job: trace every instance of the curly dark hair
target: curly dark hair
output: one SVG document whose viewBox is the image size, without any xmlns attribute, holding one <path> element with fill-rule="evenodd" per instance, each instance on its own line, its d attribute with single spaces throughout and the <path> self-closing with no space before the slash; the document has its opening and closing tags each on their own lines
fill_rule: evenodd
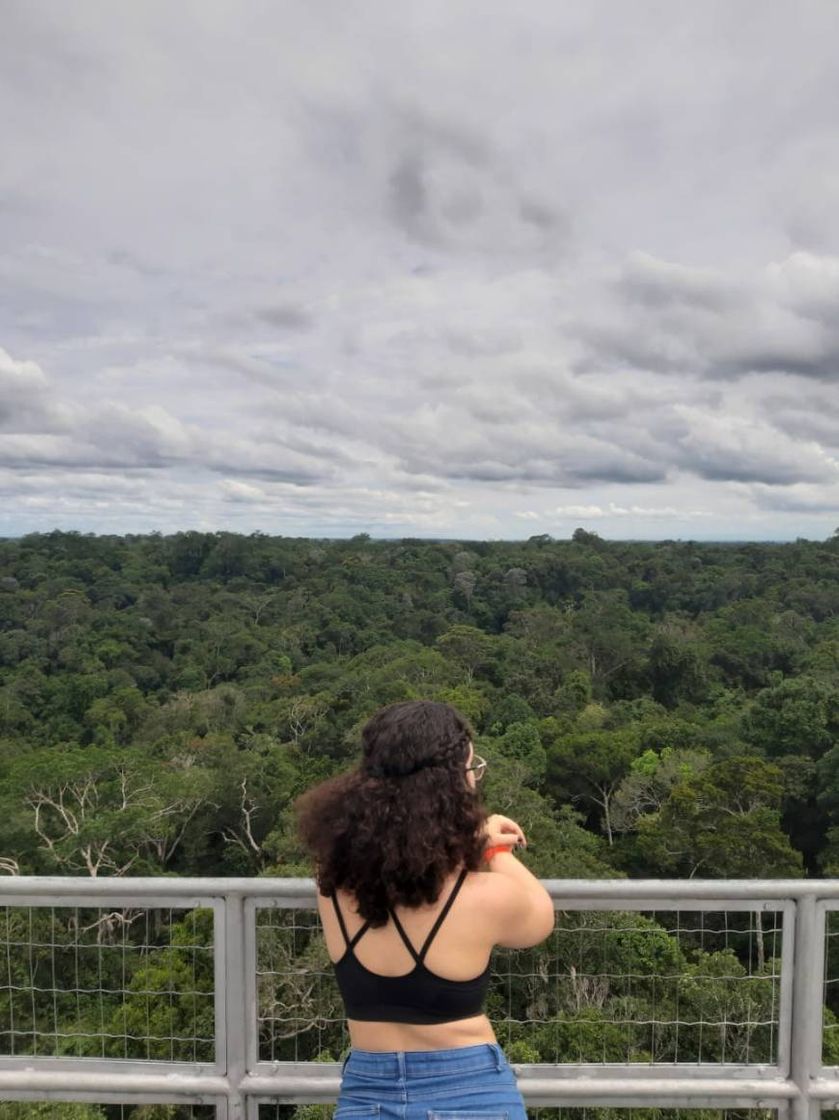
<svg viewBox="0 0 839 1120">
<path fill-rule="evenodd" d="M 487 816 L 480 794 L 467 781 L 465 767 L 473 734 L 467 720 L 449 704 L 424 700 L 394 703 L 377 711 L 362 729 L 362 759 L 358 767 L 325 780 L 298 797 L 293 804 L 301 843 L 314 857 L 318 890 L 327 897 L 337 886 L 354 894 L 360 915 L 375 928 L 387 923 L 389 909 L 398 904 L 413 907 L 437 901 L 446 877 L 459 866 L 479 870 L 484 844 L 481 833 Z"/>
</svg>

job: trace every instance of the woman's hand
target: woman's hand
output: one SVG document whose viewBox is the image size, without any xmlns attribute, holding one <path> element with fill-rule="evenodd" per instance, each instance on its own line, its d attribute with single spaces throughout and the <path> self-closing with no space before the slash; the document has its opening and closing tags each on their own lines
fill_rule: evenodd
<svg viewBox="0 0 839 1120">
<path fill-rule="evenodd" d="M 527 843 L 523 831 L 519 825 L 510 818 L 499 814 L 491 814 L 486 820 L 484 828 L 484 847 L 486 848 L 498 845 L 508 845 L 512 847 L 519 843 L 525 847 Z"/>
</svg>

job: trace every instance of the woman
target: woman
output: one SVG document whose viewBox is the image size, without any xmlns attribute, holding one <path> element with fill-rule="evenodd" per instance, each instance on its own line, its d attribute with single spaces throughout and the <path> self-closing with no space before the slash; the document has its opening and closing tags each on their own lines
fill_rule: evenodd
<svg viewBox="0 0 839 1120">
<path fill-rule="evenodd" d="M 335 1120 L 432 1120 L 442 1117 L 524 1120 L 526 1113 L 517 1082 L 483 1010 L 492 947 L 523 948 L 539 944 L 554 927 L 554 908 L 548 892 L 511 852 L 514 845 L 527 843 L 520 827 L 507 817 L 485 814 L 476 785 L 487 764 L 475 756 L 469 725 L 450 704 L 411 700 L 380 709 L 363 728 L 361 765 L 310 790 L 296 801 L 300 837 L 315 859 L 319 911 L 327 947 L 345 1005 L 352 1049 L 344 1062 Z"/>
</svg>

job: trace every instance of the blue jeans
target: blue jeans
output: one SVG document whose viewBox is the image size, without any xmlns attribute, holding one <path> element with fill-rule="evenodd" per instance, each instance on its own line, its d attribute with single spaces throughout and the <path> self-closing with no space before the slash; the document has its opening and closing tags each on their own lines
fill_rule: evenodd
<svg viewBox="0 0 839 1120">
<path fill-rule="evenodd" d="M 344 1061 L 341 1086 L 333 1120 L 526 1120 L 527 1114 L 514 1072 L 498 1043 L 483 1043 L 472 1046 L 425 1051 L 372 1051 L 352 1049 Z"/>
</svg>

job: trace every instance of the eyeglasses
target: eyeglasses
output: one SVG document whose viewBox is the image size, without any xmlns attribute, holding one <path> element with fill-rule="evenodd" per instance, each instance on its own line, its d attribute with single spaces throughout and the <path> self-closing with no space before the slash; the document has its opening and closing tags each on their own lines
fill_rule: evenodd
<svg viewBox="0 0 839 1120">
<path fill-rule="evenodd" d="M 484 759 L 477 755 L 473 755 L 473 764 L 466 767 L 467 772 L 470 771 L 475 771 L 475 778 L 476 782 L 480 781 L 483 777 L 486 771 L 487 763 Z"/>
</svg>

